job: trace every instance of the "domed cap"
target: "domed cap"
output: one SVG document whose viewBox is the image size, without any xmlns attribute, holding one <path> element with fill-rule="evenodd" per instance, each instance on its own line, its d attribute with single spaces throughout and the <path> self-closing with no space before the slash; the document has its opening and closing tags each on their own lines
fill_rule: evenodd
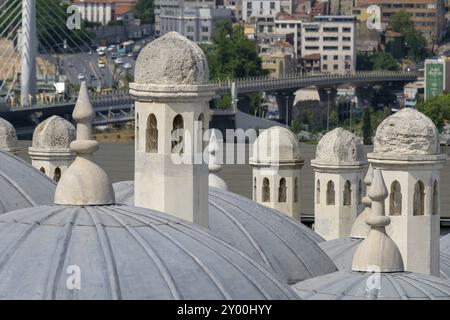
<svg viewBox="0 0 450 320">
<path fill-rule="evenodd" d="M 209 225 L 211 233 L 245 253 L 268 269 L 272 271 L 283 281 L 290 284 L 321 275 L 336 271 L 336 267 L 327 255 L 318 247 L 318 243 L 324 241 L 321 237 L 299 222 L 273 209 L 266 207 L 239 195 L 221 189 L 209 188 Z M 129 204 L 134 202 L 134 186 L 132 182 L 120 182 L 114 184 L 117 202 Z"/>
<path fill-rule="evenodd" d="M 10 212 L 0 216 L 0 252 L 4 253 L 0 270 L 0 296 L 4 299 L 97 299 L 194 299 L 198 300 L 215 299 L 295 299 L 295 295 L 289 287 L 251 258 L 210 234 L 204 229 L 166 214 L 151 210 L 122 206 L 64 206 L 55 205 L 37 207 Z M 80 290 L 72 289 L 79 283 Z M 80 282 L 75 281 L 78 274 Z"/>
<path fill-rule="evenodd" d="M 363 146 L 361 139 L 349 131 L 342 128 L 337 128 L 324 135 L 318 144 L 316 151 L 316 158 L 311 161 L 312 165 L 318 164 L 343 165 L 365 165 L 367 161 Z"/>
<path fill-rule="evenodd" d="M 438 131 L 431 119 L 413 108 L 404 108 L 385 119 L 379 126 L 376 131 L 373 153 L 371 157 L 387 156 L 395 158 L 404 156 L 427 155 L 436 155 L 440 154 L 439 136 Z"/>
<path fill-rule="evenodd" d="M 41 123 L 37 126 L 33 134 L 32 148 L 53 149 L 69 149 L 71 143 L 75 138 L 76 131 L 74 126 L 68 121 L 58 116 L 52 116 Z"/>
<path fill-rule="evenodd" d="M 34 206 L 52 204 L 56 186 L 54 182 L 26 162 L 19 158 L 14 156 L 9 153 L 0 151 L 0 214 L 18 209 L 26 208 Z"/>
<path fill-rule="evenodd" d="M 0 150 L 1 150 L 14 153 L 19 150 L 18 149 L 17 145 L 18 147 L 16 132 L 15 128 L 13 127 L 11 123 L 2 118 L 0 118 Z"/>
<path fill-rule="evenodd" d="M 77 124 L 76 140 L 70 144 L 70 149 L 77 154 L 75 160 L 62 176 L 58 184 L 55 194 L 55 204 L 70 205 L 101 205 L 112 204 L 115 202 L 113 189 L 108 177 L 104 170 L 93 161 L 92 153 L 99 149 L 99 143 L 93 139 L 91 122 L 95 115 L 95 113 L 90 102 L 86 83 L 82 82 L 77 102 L 73 112 L 73 117 Z"/>
<path fill-rule="evenodd" d="M 292 287 L 301 299 L 316 300 L 370 300 L 374 299 L 387 300 L 437 300 L 441 299 L 450 300 L 450 281 L 429 275 L 423 274 L 406 272 L 392 273 L 367 273 L 339 271 L 301 282 Z"/>
<path fill-rule="evenodd" d="M 254 142 L 252 155 L 250 159 L 250 164 L 257 165 L 273 164 L 288 165 L 303 165 L 304 160 L 302 159 L 300 151 L 300 146 L 297 138 L 295 134 L 287 128 L 280 126 L 275 126 L 263 131 Z"/>
<path fill-rule="evenodd" d="M 135 82 L 139 84 L 172 85 L 197 85 L 206 84 L 209 79 L 208 65 L 206 57 L 201 48 L 193 42 L 176 32 L 170 32 L 149 43 L 140 53 L 136 61 Z"/>
</svg>

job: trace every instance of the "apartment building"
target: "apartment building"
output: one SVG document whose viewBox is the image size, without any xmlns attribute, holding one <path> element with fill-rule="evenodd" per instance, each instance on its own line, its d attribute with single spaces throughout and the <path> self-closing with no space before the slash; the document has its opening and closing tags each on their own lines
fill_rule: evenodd
<svg viewBox="0 0 450 320">
<path fill-rule="evenodd" d="M 248 22 L 251 17 L 255 18 L 266 17 L 274 17 L 276 13 L 281 11 L 281 0 L 244 0 L 242 10 L 242 18 L 244 22 Z"/>
<path fill-rule="evenodd" d="M 276 14 L 274 22 L 275 26 L 275 33 L 282 34 L 293 34 L 293 45 L 294 57 L 297 62 L 301 55 L 301 27 L 303 19 L 294 15 L 292 15 L 284 11 L 283 11 Z"/>
<path fill-rule="evenodd" d="M 262 68 L 269 71 L 271 77 L 275 78 L 279 78 L 296 71 L 296 63 L 294 57 L 294 51 L 293 47 L 290 43 L 283 41 L 278 41 L 273 44 L 268 52 L 260 55 L 262 62 Z"/>
<path fill-rule="evenodd" d="M 223 3 L 224 7 L 230 9 L 232 13 L 233 19 L 234 21 L 238 22 L 242 21 L 242 0 L 224 0 Z"/>
<path fill-rule="evenodd" d="M 356 52 L 355 48 L 356 20 L 355 16 L 315 16 L 312 22 L 306 22 L 302 23 L 301 34 L 301 51 L 302 57 L 318 57 L 320 54 L 320 67 L 322 72 L 337 73 L 353 72 L 356 67 Z"/>
<path fill-rule="evenodd" d="M 232 16 L 231 10 L 226 8 L 203 8 L 195 7 L 191 8 L 181 7 L 175 8 L 162 8 L 159 21 L 160 23 L 160 36 L 168 32 L 175 31 L 183 35 L 192 41 L 197 42 L 210 42 L 213 34 L 216 23 L 222 20 L 231 20 Z"/>
<path fill-rule="evenodd" d="M 388 26 L 390 18 L 392 14 L 401 10 L 407 11 L 411 16 L 411 18 L 415 25 L 416 29 L 422 33 L 428 41 L 428 45 L 430 46 L 439 41 L 444 36 L 445 22 L 445 16 L 444 0 L 361 0 L 355 0 L 355 6 L 359 12 L 366 9 L 369 5 L 379 5 L 381 12 L 381 22 Z"/>
<path fill-rule="evenodd" d="M 126 12 L 129 12 L 133 10 L 136 4 L 137 0 L 74 0 L 73 5 L 77 6 L 78 9 L 83 20 L 96 23 L 99 23 L 103 25 L 107 25 L 110 21 L 115 20 L 116 14 L 121 15 Z"/>
<path fill-rule="evenodd" d="M 182 18 L 184 13 L 184 9 L 195 8 L 215 8 L 216 4 L 215 0 L 154 0 L 155 26 L 155 35 L 159 36 L 167 32 L 161 32 L 161 15 L 164 15 L 166 17 L 177 17 Z"/>
</svg>

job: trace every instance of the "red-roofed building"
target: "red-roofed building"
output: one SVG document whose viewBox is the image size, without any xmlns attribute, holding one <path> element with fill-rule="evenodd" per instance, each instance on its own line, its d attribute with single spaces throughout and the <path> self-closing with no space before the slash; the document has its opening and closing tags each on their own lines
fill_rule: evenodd
<svg viewBox="0 0 450 320">
<path fill-rule="evenodd" d="M 82 19 L 86 21 L 97 23 L 104 25 L 108 24 L 110 21 L 114 20 L 118 17 L 122 17 L 128 14 L 133 11 L 136 4 L 137 0 L 74 0 L 73 4 L 77 6 L 81 14 Z"/>
</svg>

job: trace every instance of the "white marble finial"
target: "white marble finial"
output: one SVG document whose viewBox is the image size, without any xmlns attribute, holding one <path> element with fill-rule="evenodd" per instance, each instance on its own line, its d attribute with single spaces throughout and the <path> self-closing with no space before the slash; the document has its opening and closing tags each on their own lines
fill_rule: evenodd
<svg viewBox="0 0 450 320">
<path fill-rule="evenodd" d="M 366 195 L 362 198 L 362 202 L 365 206 L 364 210 L 359 214 L 354 223 L 350 235 L 351 238 L 360 239 L 365 239 L 370 231 L 370 226 L 366 222 L 367 218 L 370 216 L 371 208 L 372 201 L 368 195 L 372 181 L 373 177 L 373 168 L 370 164 L 367 173 L 364 179 L 364 183 L 366 186 Z"/>
<path fill-rule="evenodd" d="M 222 166 L 217 159 L 217 153 L 220 149 L 220 147 L 216 136 L 215 129 L 212 129 L 210 139 L 208 147 L 209 159 L 208 166 L 209 172 L 209 186 L 220 189 L 227 190 L 228 188 L 226 182 L 216 174 L 222 169 Z"/>
<path fill-rule="evenodd" d="M 92 123 L 95 113 L 89 99 L 88 89 L 84 81 L 82 82 L 77 102 L 73 112 L 73 117 L 77 124 L 77 129 L 76 140 L 70 144 L 70 149 L 78 155 L 73 163 L 62 176 L 58 184 L 55 194 L 55 204 L 66 205 L 102 205 L 113 204 L 115 201 L 113 189 L 108 177 L 104 170 L 96 164 L 93 160 L 92 154 L 99 149 L 99 143 L 93 139 L 92 132 Z"/>
<path fill-rule="evenodd" d="M 371 213 L 367 220 L 367 224 L 371 227 L 368 237 L 361 243 L 356 252 L 353 261 L 352 270 L 363 272 L 397 272 L 404 271 L 403 261 L 399 250 L 395 243 L 386 233 L 385 227 L 390 223 L 390 218 L 385 215 L 385 200 L 388 196 L 388 192 L 380 169 L 376 168 L 373 173 L 373 180 L 368 194 L 372 202 Z"/>
</svg>

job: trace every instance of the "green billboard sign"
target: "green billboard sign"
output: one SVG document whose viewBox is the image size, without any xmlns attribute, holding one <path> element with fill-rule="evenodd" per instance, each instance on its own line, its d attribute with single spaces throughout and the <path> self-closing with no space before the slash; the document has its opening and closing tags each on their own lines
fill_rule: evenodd
<svg viewBox="0 0 450 320">
<path fill-rule="evenodd" d="M 444 63 L 427 63 L 425 73 L 426 71 L 426 78 L 425 76 L 426 81 L 425 86 L 425 95 L 426 99 L 428 99 L 438 95 L 442 94 L 444 86 Z"/>
</svg>

